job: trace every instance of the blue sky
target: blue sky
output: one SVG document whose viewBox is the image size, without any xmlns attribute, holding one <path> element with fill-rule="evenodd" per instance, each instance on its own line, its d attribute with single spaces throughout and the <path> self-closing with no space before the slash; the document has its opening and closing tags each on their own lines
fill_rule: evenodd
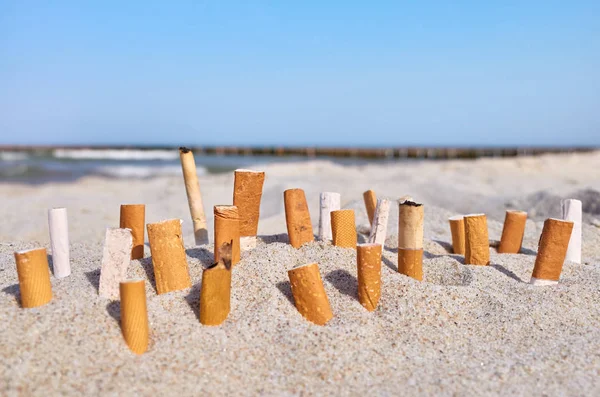
<svg viewBox="0 0 600 397">
<path fill-rule="evenodd" d="M 212 1 L 61 1 L 33 2 L 0 0 L 0 144 L 102 144 L 368 145 L 600 145 L 600 1 L 414 1 Z"/>
</svg>

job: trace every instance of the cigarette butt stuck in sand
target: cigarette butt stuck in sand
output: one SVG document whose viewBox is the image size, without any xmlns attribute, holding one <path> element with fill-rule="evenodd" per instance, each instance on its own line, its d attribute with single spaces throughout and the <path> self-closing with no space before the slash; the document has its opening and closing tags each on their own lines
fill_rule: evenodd
<svg viewBox="0 0 600 397">
<path fill-rule="evenodd" d="M 382 246 L 379 244 L 367 243 L 369 244 L 361 244 L 357 245 L 357 258 L 358 298 L 360 303 L 369 311 L 374 311 L 378 304 L 381 294 L 381 262 Z"/>
<path fill-rule="evenodd" d="M 464 218 L 462 215 L 458 215 L 449 218 L 449 221 L 452 239 L 452 246 L 454 254 L 465 255 L 465 239 Z"/>
<path fill-rule="evenodd" d="M 373 224 L 373 220 L 375 211 L 377 204 L 377 200 L 375 192 L 372 190 L 368 190 L 363 193 L 363 197 L 368 217 L 371 227 Z"/>
<path fill-rule="evenodd" d="M 399 203 L 399 219 L 398 242 L 398 248 L 405 248 L 416 249 L 423 248 L 423 233 L 424 207 L 422 204 L 407 200 Z"/>
<path fill-rule="evenodd" d="M 368 242 L 373 243 L 379 244 L 383 247 L 385 245 L 385 241 L 387 234 L 387 230 L 389 215 L 390 201 L 386 199 L 378 199 L 377 204 L 374 215 Z"/>
<path fill-rule="evenodd" d="M 582 202 L 579 200 L 571 199 L 561 200 L 561 205 L 562 219 L 573 222 L 574 224 L 569 243 L 565 260 L 580 264 L 581 260 L 582 232 Z"/>
<path fill-rule="evenodd" d="M 131 259 L 140 259 L 144 257 L 144 246 L 145 224 L 145 204 L 125 204 L 120 206 L 120 228 L 125 229 L 130 229 L 133 240 L 133 246 L 131 252 Z"/>
<path fill-rule="evenodd" d="M 54 276 L 58 278 L 63 278 L 71 275 L 70 258 L 69 236 L 67 210 L 66 208 L 53 208 L 48 211 L 48 218 L 51 244 L 52 254 L 52 260 Z"/>
<path fill-rule="evenodd" d="M 220 260 L 220 247 L 225 243 L 231 243 L 231 249 L 230 260 L 232 265 L 237 264 L 240 260 L 240 231 L 239 210 L 236 206 L 230 205 L 219 205 L 214 207 L 214 263 L 218 263 Z"/>
<path fill-rule="evenodd" d="M 423 248 L 398 248 L 398 271 L 403 274 L 413 278 L 419 281 L 423 281 L 423 269 L 422 264 L 423 252 Z"/>
<path fill-rule="evenodd" d="M 354 210 L 348 209 L 331 211 L 332 241 L 333 245 L 335 246 L 347 248 L 356 248 L 357 242 L 357 236 Z"/>
<path fill-rule="evenodd" d="M 284 200 L 286 220 L 287 229 L 290 243 L 294 248 L 300 248 L 303 244 L 314 241 L 312 225 L 304 191 L 301 189 L 290 189 L 284 191 Z"/>
<path fill-rule="evenodd" d="M 119 285 L 120 295 L 121 327 L 124 339 L 130 350 L 137 354 L 142 354 L 147 351 L 149 340 L 149 330 L 145 286 L 145 281 L 139 279 L 121 281 Z"/>
<path fill-rule="evenodd" d="M 230 311 L 231 271 L 232 263 L 231 259 L 232 251 L 232 247 L 231 242 L 220 245 L 218 249 L 219 261 L 212 266 L 204 270 L 202 276 L 200 303 L 200 322 L 204 325 L 220 325 L 227 318 Z"/>
<path fill-rule="evenodd" d="M 104 298 L 117 300 L 119 297 L 120 282 L 124 280 L 127 275 L 127 271 L 131 258 L 133 240 L 131 230 L 124 228 L 108 228 L 106 229 L 101 266 L 101 272 L 99 282 L 99 295 Z"/>
<path fill-rule="evenodd" d="M 234 182 L 233 203 L 238 209 L 240 227 L 240 242 L 242 250 L 248 250 L 256 247 L 256 238 L 258 230 L 262 192 L 265 178 L 264 172 L 243 169 L 239 169 L 234 171 Z"/>
<path fill-rule="evenodd" d="M 52 289 L 50 279 L 47 255 L 45 248 L 38 248 L 29 250 L 14 252 L 17 270 L 21 300 L 21 306 L 24 308 L 33 308 L 47 304 L 52 298 Z"/>
<path fill-rule="evenodd" d="M 340 209 L 341 197 L 340 193 L 330 192 L 321 192 L 320 197 L 319 229 L 318 236 L 319 240 L 324 241 L 330 241 L 332 238 L 331 219 L 330 215 L 331 211 L 335 211 Z"/>
<path fill-rule="evenodd" d="M 567 221 L 559 219 L 550 218 L 545 220 L 538 246 L 538 251 L 530 283 L 534 285 L 553 285 L 558 283 L 567 252 L 569 242 L 574 225 L 572 221 Z"/>
<path fill-rule="evenodd" d="M 317 263 L 312 263 L 297 267 L 288 271 L 288 275 L 290 282 L 296 308 L 305 319 L 318 325 L 325 325 L 333 316 L 327 295 L 324 288 Z"/>
<path fill-rule="evenodd" d="M 520 252 L 524 235 L 527 216 L 527 212 L 521 211 L 507 210 L 506 213 L 500 242 L 498 248 L 498 253 L 510 253 L 515 254 Z"/>
<path fill-rule="evenodd" d="M 191 283 L 185 251 L 182 236 L 180 219 L 173 219 L 147 225 L 147 229 L 151 252 L 157 291 L 158 294 L 166 293 L 191 287 Z"/>
<path fill-rule="evenodd" d="M 190 148 L 180 147 L 179 150 L 182 169 L 188 202 L 193 224 L 196 245 L 208 244 L 208 234 L 206 220 L 195 162 L 193 154 Z"/>
<path fill-rule="evenodd" d="M 485 214 L 470 214 L 464 216 L 465 230 L 465 264 L 480 265 L 488 265 L 490 260 L 489 247 L 489 241 L 487 223 L 487 219 Z"/>
</svg>

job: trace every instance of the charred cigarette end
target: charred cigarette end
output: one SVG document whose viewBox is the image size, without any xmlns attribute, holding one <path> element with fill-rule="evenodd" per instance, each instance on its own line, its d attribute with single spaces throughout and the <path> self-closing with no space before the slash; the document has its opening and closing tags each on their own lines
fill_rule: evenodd
<svg viewBox="0 0 600 397">
<path fill-rule="evenodd" d="M 230 205 L 219 205 L 214 207 L 214 239 L 215 253 L 214 251 L 215 262 L 218 262 L 220 258 L 220 250 L 222 245 L 226 243 L 230 243 L 230 260 L 234 266 L 236 264 L 240 261 L 240 227 L 238 207 Z"/>
<path fill-rule="evenodd" d="M 462 215 L 457 216 L 449 217 L 449 222 L 451 231 L 452 241 L 453 253 L 461 255 L 465 255 L 465 238 L 464 219 Z"/>
<path fill-rule="evenodd" d="M 532 275 L 532 279 L 543 280 L 558 281 L 560 277 L 565 259 L 571 234 L 574 226 L 573 222 L 550 218 L 545 221 L 541 236 L 539 241 L 538 250 Z"/>
<path fill-rule="evenodd" d="M 521 250 L 522 242 L 524 234 L 527 217 L 527 213 L 522 211 L 514 211 L 508 210 L 506 213 L 500 242 L 497 249 L 499 253 L 511 253 L 516 254 Z"/>
<path fill-rule="evenodd" d="M 398 271 L 403 274 L 413 278 L 419 281 L 423 281 L 423 270 L 422 266 L 423 248 L 418 249 L 398 248 Z"/>
<path fill-rule="evenodd" d="M 300 248 L 303 244 L 314 241 L 312 225 L 304 191 L 301 189 L 290 189 L 285 191 L 284 192 L 284 203 L 285 207 L 286 223 L 290 244 L 295 248 Z"/>
<path fill-rule="evenodd" d="M 419 207 L 423 205 L 422 203 L 417 203 L 411 200 L 407 199 L 408 200 L 400 201 L 400 205 L 403 205 L 415 207 Z"/>
<path fill-rule="evenodd" d="M 191 149 L 183 146 L 181 147 L 179 147 L 179 151 L 184 154 L 187 153 L 191 152 Z"/>
<path fill-rule="evenodd" d="M 357 264 L 358 286 L 358 294 L 359 302 L 369 311 L 374 311 L 378 304 L 381 294 L 381 260 L 382 246 L 379 244 L 359 244 L 357 247 Z"/>
<path fill-rule="evenodd" d="M 133 239 L 133 246 L 131 252 L 131 259 L 140 259 L 144 257 L 145 213 L 145 205 L 143 204 L 120 205 L 120 228 L 125 229 L 130 229 Z"/>
<path fill-rule="evenodd" d="M 21 299 L 21 306 L 24 308 L 32 308 L 41 306 L 47 304 L 52 298 L 52 293 L 46 249 L 44 247 L 35 249 L 16 252 L 14 254 L 17 270 Z"/>
<path fill-rule="evenodd" d="M 149 340 L 149 330 L 145 286 L 145 281 L 140 279 L 134 280 L 127 280 L 120 282 L 119 288 L 120 292 L 121 308 L 121 326 L 124 339 L 131 351 L 137 354 L 142 354 L 147 351 Z"/>
<path fill-rule="evenodd" d="M 370 225 L 372 225 L 375 211 L 377 203 L 376 193 L 372 190 L 368 190 L 363 193 L 363 197 L 368 217 Z"/>
<path fill-rule="evenodd" d="M 214 326 L 219 325 L 225 321 L 230 311 L 231 271 L 231 257 L 232 243 L 223 243 L 219 248 L 219 254 L 220 258 L 219 262 L 208 268 L 203 271 L 200 301 L 200 321 L 203 325 Z"/>
<path fill-rule="evenodd" d="M 488 265 L 490 260 L 488 231 L 487 224 L 487 219 L 485 214 L 470 214 L 464 216 L 465 240 L 465 264 L 480 265 Z"/>
<path fill-rule="evenodd" d="M 296 308 L 305 319 L 318 325 L 325 325 L 333 316 L 327 295 L 325 291 L 317 263 L 306 264 L 288 271 L 288 275 L 290 282 Z"/>
<path fill-rule="evenodd" d="M 346 209 L 346 210 L 331 211 L 332 241 L 333 245 L 346 248 L 356 248 L 357 242 L 357 236 L 355 220 L 355 215 L 353 210 Z"/>
</svg>

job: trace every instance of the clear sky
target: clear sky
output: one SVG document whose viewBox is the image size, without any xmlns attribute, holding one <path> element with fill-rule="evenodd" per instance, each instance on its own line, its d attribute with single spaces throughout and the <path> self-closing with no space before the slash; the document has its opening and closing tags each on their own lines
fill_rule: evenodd
<svg viewBox="0 0 600 397">
<path fill-rule="evenodd" d="M 0 0 L 0 144 L 102 144 L 361 145 L 600 145 L 600 1 L 275 1 L 14 1 Z"/>
</svg>

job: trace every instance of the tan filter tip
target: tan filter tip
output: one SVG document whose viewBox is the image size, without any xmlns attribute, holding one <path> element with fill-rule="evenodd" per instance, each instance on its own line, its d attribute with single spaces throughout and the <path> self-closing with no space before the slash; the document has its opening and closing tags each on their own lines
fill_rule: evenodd
<svg viewBox="0 0 600 397">
<path fill-rule="evenodd" d="M 133 245 L 131 253 L 131 259 L 140 259 L 144 257 L 144 246 L 145 224 L 145 204 L 125 204 L 120 206 L 120 228 L 125 229 L 130 229 L 133 240 Z"/>
<path fill-rule="evenodd" d="M 284 191 L 284 199 L 286 222 L 290 244 L 295 248 L 300 248 L 303 244 L 314 241 L 312 225 L 304 191 L 301 189 L 291 189 Z"/>
<path fill-rule="evenodd" d="M 523 211 L 516 211 L 508 210 L 506 213 L 500 242 L 498 248 L 498 253 L 511 253 L 516 254 L 521 250 L 522 242 L 524 234 L 527 217 L 527 213 Z"/>
<path fill-rule="evenodd" d="M 219 205 L 214 207 L 214 244 L 215 248 L 214 253 L 214 257 L 215 263 L 218 263 L 220 259 L 218 246 L 219 248 L 225 243 L 231 243 L 231 261 L 233 265 L 237 264 L 240 260 L 241 255 L 240 252 L 240 231 L 239 210 L 236 206 L 230 205 Z"/>
<path fill-rule="evenodd" d="M 381 294 L 381 262 L 382 246 L 379 244 L 359 244 L 357 247 L 357 264 L 358 286 L 358 294 L 359 302 L 369 311 L 375 310 L 378 304 Z"/>
<path fill-rule="evenodd" d="M 219 249 L 219 253 L 220 261 L 212 266 L 203 271 L 200 301 L 200 322 L 204 325 L 214 326 L 219 325 L 225 321 L 230 311 L 231 272 L 232 261 L 231 260 L 232 251 L 231 244 L 223 244 Z"/>
<path fill-rule="evenodd" d="M 371 224 L 372 226 L 375 211 L 377 204 L 377 200 L 375 192 L 372 190 L 368 190 L 363 193 L 363 197 L 368 217 L 370 225 Z"/>
<path fill-rule="evenodd" d="M 238 206 L 240 226 L 240 236 L 256 236 L 257 234 L 260 212 L 260 208 L 262 193 L 265 177 L 265 173 L 263 172 L 241 169 L 237 169 L 234 173 L 234 182 L 233 205 Z"/>
<path fill-rule="evenodd" d="M 487 223 L 487 219 L 485 214 L 470 214 L 464 216 L 465 230 L 465 264 L 480 265 L 488 265 L 490 260 L 489 247 L 489 241 Z"/>
<path fill-rule="evenodd" d="M 461 255 L 465 255 L 465 240 L 464 217 L 461 215 L 449 217 L 449 221 L 451 232 L 453 253 Z"/>
<path fill-rule="evenodd" d="M 419 281 L 423 281 L 423 266 L 422 268 L 423 248 L 417 249 L 398 248 L 398 271 L 403 274 L 413 278 Z"/>
<path fill-rule="evenodd" d="M 46 249 L 44 247 L 35 249 L 16 252 L 14 254 L 17 269 L 21 299 L 21 304 L 23 308 L 33 308 L 47 304 L 52 298 L 52 293 Z"/>
<path fill-rule="evenodd" d="M 357 236 L 354 211 L 349 209 L 341 210 L 331 211 L 332 242 L 335 246 L 347 248 L 356 248 L 357 242 Z"/>
<path fill-rule="evenodd" d="M 574 223 L 570 221 L 566 221 L 558 219 L 550 218 L 545 220 L 538 246 L 538 250 L 532 275 L 532 278 L 540 280 L 559 280 L 562 269 L 565 259 Z"/>
<path fill-rule="evenodd" d="M 306 264 L 288 271 L 288 275 L 296 307 L 299 313 L 309 321 L 319 325 L 325 325 L 333 316 L 327 295 L 325 291 L 317 263 Z"/>
<path fill-rule="evenodd" d="M 149 340 L 149 330 L 145 286 L 145 281 L 140 279 L 128 280 L 120 282 L 121 318 L 121 326 L 124 339 L 130 349 L 137 354 L 141 354 L 147 351 Z"/>
</svg>

